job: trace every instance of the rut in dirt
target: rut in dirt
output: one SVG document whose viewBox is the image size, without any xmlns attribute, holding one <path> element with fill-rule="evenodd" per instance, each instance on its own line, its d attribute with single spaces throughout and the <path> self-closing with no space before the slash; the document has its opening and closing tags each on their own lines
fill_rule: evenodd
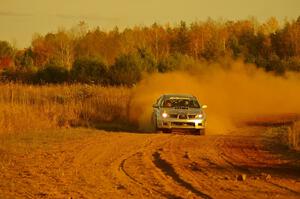
<svg viewBox="0 0 300 199">
<path fill-rule="evenodd" d="M 176 172 L 170 163 L 165 160 L 161 158 L 161 156 L 159 152 L 155 152 L 153 155 L 154 161 L 153 161 L 156 166 L 164 173 L 169 176 L 176 182 L 180 184 L 180 185 L 184 187 L 198 196 L 199 196 L 206 199 L 213 199 L 210 196 L 198 190 L 191 184 L 183 180 Z"/>
</svg>

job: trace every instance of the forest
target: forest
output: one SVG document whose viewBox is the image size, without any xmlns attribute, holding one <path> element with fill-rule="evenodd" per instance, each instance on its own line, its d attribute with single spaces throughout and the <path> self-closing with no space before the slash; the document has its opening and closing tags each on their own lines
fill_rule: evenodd
<svg viewBox="0 0 300 199">
<path fill-rule="evenodd" d="M 81 83 L 107 85 L 119 85 L 132 86 L 141 80 L 145 75 L 157 72 L 162 73 L 180 70 L 190 70 L 205 63 L 222 63 L 227 59 L 241 59 L 246 63 L 254 64 L 258 67 L 278 75 L 283 75 L 288 71 L 300 72 L 300 17 L 280 23 L 274 16 L 264 22 L 260 22 L 254 18 L 236 21 L 207 19 L 206 21 L 196 21 L 189 24 L 183 21 L 173 25 L 168 24 L 162 25 L 155 23 L 150 26 L 135 26 L 121 30 L 117 27 L 111 30 L 104 30 L 99 27 L 90 29 L 87 23 L 82 21 L 70 29 L 60 28 L 55 32 L 51 32 L 43 35 L 37 33 L 33 35 L 31 45 L 23 49 L 18 49 L 8 41 L 0 41 L 0 82 L 14 82 L 32 84 Z"/>
</svg>

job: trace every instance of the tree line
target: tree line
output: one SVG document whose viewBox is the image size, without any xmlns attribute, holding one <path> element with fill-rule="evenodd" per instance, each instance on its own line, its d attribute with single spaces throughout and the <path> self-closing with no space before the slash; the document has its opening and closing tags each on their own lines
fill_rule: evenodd
<svg viewBox="0 0 300 199">
<path fill-rule="evenodd" d="M 276 18 L 272 17 L 261 24 L 254 18 L 236 21 L 217 21 L 210 19 L 203 21 L 199 21 L 188 24 L 182 21 L 176 25 L 160 25 L 156 23 L 150 26 L 137 26 L 120 31 L 117 27 L 109 31 L 102 30 L 98 27 L 90 30 L 85 22 L 81 22 L 69 30 L 61 29 L 56 32 L 43 35 L 35 34 L 29 47 L 22 49 L 16 49 L 8 41 L 0 41 L 0 81 L 15 81 L 27 83 L 56 83 L 69 82 L 92 83 L 106 85 L 132 85 L 139 81 L 143 74 L 155 72 L 164 72 L 187 69 L 195 63 L 206 62 L 217 62 L 227 57 L 234 59 L 242 59 L 247 63 L 253 63 L 267 71 L 283 74 L 287 71 L 300 71 L 300 16 L 295 20 L 287 20 L 281 26 Z"/>
</svg>

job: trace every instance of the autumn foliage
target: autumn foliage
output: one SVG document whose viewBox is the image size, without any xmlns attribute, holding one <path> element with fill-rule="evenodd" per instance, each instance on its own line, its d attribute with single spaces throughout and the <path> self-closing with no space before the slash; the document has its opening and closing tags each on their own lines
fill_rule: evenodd
<svg viewBox="0 0 300 199">
<path fill-rule="evenodd" d="M 44 35 L 34 35 L 30 46 L 22 50 L 15 49 L 6 41 L 0 42 L 0 68 L 2 81 L 17 81 L 31 83 L 52 83 L 71 82 L 94 83 L 105 85 L 132 85 L 139 81 L 143 74 L 155 72 L 166 72 L 176 70 L 188 70 L 190 66 L 196 65 L 202 62 L 222 62 L 223 58 L 242 59 L 248 63 L 253 63 L 267 71 L 272 71 L 278 74 L 283 74 L 287 71 L 300 71 L 300 16 L 297 20 L 285 21 L 284 25 L 280 25 L 276 18 L 272 17 L 263 24 L 254 19 L 235 21 L 216 21 L 209 19 L 203 22 L 199 21 L 189 24 L 182 22 L 174 26 L 154 24 L 150 26 L 138 26 L 121 30 L 116 27 L 112 30 L 106 31 L 98 27 L 90 31 L 87 24 L 82 22 L 69 30 L 58 30 L 57 32 Z"/>
</svg>

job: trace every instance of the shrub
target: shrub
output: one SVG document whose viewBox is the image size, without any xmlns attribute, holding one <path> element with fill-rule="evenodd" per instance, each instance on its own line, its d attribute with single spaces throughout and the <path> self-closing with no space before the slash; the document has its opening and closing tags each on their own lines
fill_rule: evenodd
<svg viewBox="0 0 300 199">
<path fill-rule="evenodd" d="M 143 68 L 143 63 L 140 57 L 135 54 L 129 54 L 125 55 L 122 55 L 116 59 L 116 60 L 115 64 L 111 66 L 110 71 L 110 76 L 111 82 L 112 84 L 121 85 L 126 85 L 131 86 L 135 84 L 139 81 L 141 80 Z"/>
<path fill-rule="evenodd" d="M 59 66 L 52 65 L 48 65 L 43 69 L 39 70 L 36 74 L 34 80 L 34 82 L 39 83 L 62 83 L 67 81 L 68 79 L 69 73 L 67 69 L 63 67 Z"/>
<path fill-rule="evenodd" d="M 96 58 L 78 58 L 80 59 L 76 59 L 71 70 L 71 74 L 73 81 L 75 81 L 85 83 L 89 83 L 106 84 L 108 80 L 108 72 L 107 67 L 100 59 Z"/>
<path fill-rule="evenodd" d="M 25 69 L 8 68 L 3 70 L 0 74 L 0 81 L 7 82 L 15 82 L 28 83 L 32 83 L 36 73 L 36 68 L 32 66 Z"/>
<path fill-rule="evenodd" d="M 197 64 L 195 60 L 191 57 L 187 55 L 184 55 L 179 53 L 175 53 L 162 60 L 158 63 L 158 71 L 162 73 L 178 70 L 187 70 L 193 67 Z"/>
<path fill-rule="evenodd" d="M 300 72 L 300 57 L 292 57 L 284 61 L 284 66 L 285 66 L 287 70 L 291 71 Z"/>
</svg>

